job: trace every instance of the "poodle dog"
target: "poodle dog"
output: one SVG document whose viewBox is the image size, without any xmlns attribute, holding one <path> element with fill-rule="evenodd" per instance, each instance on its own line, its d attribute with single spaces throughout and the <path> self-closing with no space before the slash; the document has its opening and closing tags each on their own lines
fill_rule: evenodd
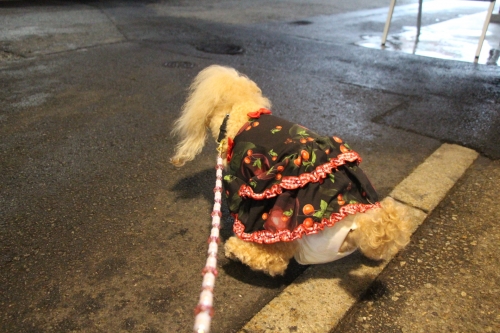
<svg viewBox="0 0 500 333">
<path fill-rule="evenodd" d="M 207 129 L 220 144 L 226 171 L 223 181 L 229 209 L 234 218 L 234 235 L 225 242 L 225 256 L 238 260 L 255 270 L 262 271 L 272 276 L 284 274 L 290 260 L 294 258 L 301 264 L 313 264 L 324 263 L 339 259 L 359 249 L 365 256 L 377 260 L 389 259 L 409 242 L 411 232 L 407 213 L 402 205 L 389 198 L 379 201 L 377 193 L 359 166 L 362 158 L 338 136 L 322 136 L 302 126 L 272 115 L 270 101 L 262 95 L 261 89 L 252 80 L 231 68 L 215 65 L 206 68 L 197 75 L 190 87 L 190 93 L 179 118 L 174 125 L 173 133 L 181 139 L 171 160 L 175 166 L 180 167 L 200 153 L 206 141 Z"/>
</svg>

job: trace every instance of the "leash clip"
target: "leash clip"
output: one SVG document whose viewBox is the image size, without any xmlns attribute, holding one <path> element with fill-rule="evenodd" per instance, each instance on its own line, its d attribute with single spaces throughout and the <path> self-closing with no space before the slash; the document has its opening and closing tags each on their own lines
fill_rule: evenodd
<svg viewBox="0 0 500 333">
<path fill-rule="evenodd" d="M 225 117 L 220 127 L 219 131 L 219 135 L 217 141 L 218 143 L 222 141 L 225 137 L 226 135 L 226 131 L 227 123 L 229 116 L 229 112 Z"/>
<path fill-rule="evenodd" d="M 223 152 L 223 147 L 226 143 L 226 139 L 222 139 L 224 140 L 219 141 L 221 142 L 217 141 L 218 145 L 217 150 L 221 155 Z"/>
</svg>

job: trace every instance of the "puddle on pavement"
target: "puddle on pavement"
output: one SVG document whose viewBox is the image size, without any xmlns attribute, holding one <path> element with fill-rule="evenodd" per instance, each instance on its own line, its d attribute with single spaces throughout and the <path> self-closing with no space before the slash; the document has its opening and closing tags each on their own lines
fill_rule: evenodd
<svg viewBox="0 0 500 333">
<path fill-rule="evenodd" d="M 415 26 L 404 26 L 401 33 L 389 33 L 385 46 L 381 46 L 381 35 L 373 36 L 361 36 L 362 40 L 355 44 L 360 46 L 391 51 L 396 51 L 434 58 L 455 60 L 469 62 L 474 62 L 475 54 L 480 36 L 484 20 L 486 16 L 486 12 L 474 14 L 461 17 L 434 24 L 421 27 L 421 32 L 419 37 L 416 36 L 417 30 Z M 496 23 L 490 23 L 486 37 L 482 47 L 478 63 L 492 65 L 500 65 L 498 61 L 500 50 L 500 24 Z"/>
</svg>

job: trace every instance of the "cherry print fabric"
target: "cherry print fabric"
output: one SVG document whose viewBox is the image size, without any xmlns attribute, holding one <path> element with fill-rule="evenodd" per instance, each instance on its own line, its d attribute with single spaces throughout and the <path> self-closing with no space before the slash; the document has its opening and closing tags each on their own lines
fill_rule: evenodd
<svg viewBox="0 0 500 333">
<path fill-rule="evenodd" d="M 281 241 L 292 241 L 308 234 L 312 234 L 331 226 L 350 214 L 362 212 L 379 206 L 377 193 L 362 170 L 358 166 L 361 160 L 360 156 L 338 137 L 321 136 L 306 128 L 272 115 L 269 110 L 263 109 L 249 114 L 249 121 L 230 142 L 228 154 L 228 171 L 224 178 L 224 185 L 229 208 L 235 219 L 233 230 L 237 236 L 243 240 L 261 243 L 273 243 Z"/>
</svg>

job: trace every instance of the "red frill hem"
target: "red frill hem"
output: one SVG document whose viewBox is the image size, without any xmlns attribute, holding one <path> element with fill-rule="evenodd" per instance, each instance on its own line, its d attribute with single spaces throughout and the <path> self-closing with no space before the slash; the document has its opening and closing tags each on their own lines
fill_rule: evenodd
<svg viewBox="0 0 500 333">
<path fill-rule="evenodd" d="M 330 161 L 315 168 L 315 170 L 309 173 L 304 173 L 297 176 L 287 176 L 283 177 L 280 183 L 274 185 L 260 193 L 255 193 L 250 185 L 242 185 L 239 190 L 238 195 L 243 198 L 250 198 L 256 200 L 262 200 L 271 198 L 281 194 L 283 189 L 288 190 L 293 190 L 313 182 L 317 182 L 325 178 L 332 173 L 332 169 L 336 169 L 340 166 L 344 165 L 348 162 L 354 162 L 356 161 L 361 162 L 361 158 L 358 153 L 351 151 L 339 155 L 335 158 L 330 159 Z"/>
<path fill-rule="evenodd" d="M 301 224 L 293 230 L 280 230 L 275 232 L 267 230 L 256 231 L 252 233 L 244 233 L 245 227 L 241 221 L 238 218 L 237 214 L 233 214 L 235 219 L 233 227 L 233 231 L 241 240 L 263 244 L 269 244 L 279 242 L 287 242 L 302 238 L 305 235 L 317 233 L 327 227 L 331 227 L 336 223 L 344 218 L 348 215 L 359 213 L 363 213 L 374 208 L 380 208 L 380 203 L 372 204 L 348 204 L 341 207 L 338 213 L 332 213 L 329 218 L 323 218 L 321 222 L 315 222 L 312 226 L 308 228 Z"/>
</svg>

